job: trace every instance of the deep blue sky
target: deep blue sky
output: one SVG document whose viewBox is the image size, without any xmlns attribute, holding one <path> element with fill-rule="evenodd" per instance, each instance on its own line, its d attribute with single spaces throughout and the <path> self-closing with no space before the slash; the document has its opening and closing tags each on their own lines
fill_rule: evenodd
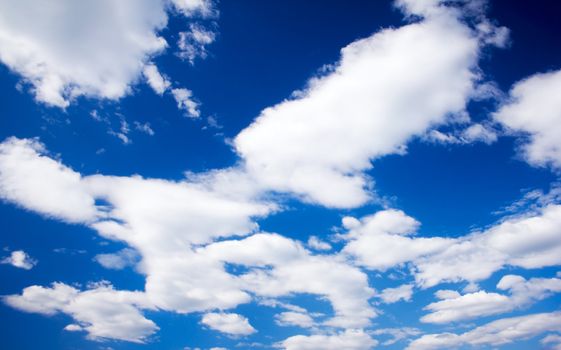
<svg viewBox="0 0 561 350">
<path fill-rule="evenodd" d="M 81 174 L 133 175 L 174 180 L 182 179 L 185 171 L 200 172 L 233 166 L 239 160 L 227 142 L 249 125 L 262 109 L 280 102 L 305 85 L 323 66 L 337 61 L 342 47 L 381 29 L 405 24 L 402 14 L 388 1 L 220 1 L 218 17 L 200 21 L 217 29 L 217 40 L 208 47 L 209 56 L 192 64 L 177 59 L 171 49 L 153 61 L 177 85 L 188 87 L 201 104 L 202 119 L 184 118 L 170 95 L 158 96 L 143 82 L 133 85 L 133 93 L 115 102 L 80 97 L 65 110 L 36 102 L 30 92 L 15 88 L 21 77 L 0 64 L 1 117 L 0 122 L 0 140 L 13 136 L 20 138 L 39 138 L 53 155 Z M 496 223 L 501 217 L 494 213 L 520 198 L 530 189 L 548 190 L 558 177 L 552 169 L 531 167 L 517 156 L 516 149 L 521 140 L 504 135 L 492 144 L 442 145 L 415 139 L 408 144 L 406 155 L 392 155 L 376 160 L 368 174 L 374 178 L 376 193 L 387 200 L 390 206 L 402 210 L 422 223 L 419 234 L 429 236 L 460 236 Z M 45 218 L 6 202 L 0 204 L 1 231 L 0 246 L 7 251 L 23 249 L 40 262 L 29 271 L 0 264 L 0 295 L 15 294 L 30 285 L 47 285 L 54 281 L 85 284 L 90 281 L 108 280 L 118 289 L 143 290 L 144 278 L 129 267 L 120 271 L 106 270 L 93 260 L 96 254 L 118 250 L 126 245 L 101 239 L 90 229 Z M 260 332 L 245 339 L 233 339 L 199 327 L 199 315 L 180 315 L 167 312 L 146 312 L 146 316 L 158 324 L 160 329 L 153 341 L 143 345 L 117 341 L 97 342 L 87 340 L 83 333 L 62 330 L 71 320 L 66 314 L 49 317 L 21 312 L 0 303 L 0 347 L 7 349 L 181 349 L 187 346 L 205 349 L 215 346 L 232 347 L 240 341 L 271 343 L 298 333 L 298 328 L 277 328 L 273 321 L 274 310 L 253 304 L 242 305 L 233 311 L 250 316 L 252 324 Z M 503 1 L 490 1 L 488 17 L 510 29 L 510 43 L 506 49 L 485 48 L 480 64 L 486 77 L 506 93 L 515 82 L 534 73 L 561 69 L 561 4 L 556 1 Z M 286 210 L 259 221 L 261 229 L 306 242 L 309 235 L 328 237 L 344 215 L 362 216 L 383 208 L 378 202 L 354 209 L 335 210 L 290 199 L 285 202 Z M 425 332 L 439 331 L 447 327 L 421 325 L 418 320 L 424 313 L 420 307 L 433 301 L 434 288 L 416 293 L 414 303 L 390 304 L 374 323 L 380 327 L 422 327 Z M 125 145 L 117 138 L 107 133 L 108 125 L 93 120 L 89 115 L 94 109 L 109 119 L 111 128 L 118 128 L 121 114 L 131 125 L 131 144 Z M 497 101 L 469 104 L 474 121 L 486 120 L 497 107 Z M 171 43 L 186 25 L 183 17 L 174 14 L 162 35 Z M 532 311 L 555 311 L 561 300 L 557 295 L 533 305 Z M 307 296 L 296 299 L 313 310 L 331 310 L 328 304 Z M 133 121 L 149 122 L 156 135 L 151 136 L 134 130 Z M 555 276 L 556 269 L 543 269 L 538 272 L 512 269 L 523 276 Z M 369 273 L 378 290 L 396 283 Z M 509 349 L 536 348 L 537 340 L 505 346 Z M 480 285 L 493 288 L 503 272 Z M 210 115 L 218 121 L 220 128 L 209 127 L 206 119 Z M 405 344 L 397 343 L 387 349 L 401 349 Z M 476 326 L 492 318 L 473 320 Z M 56 248 L 66 248 L 64 253 L 54 253 Z"/>
</svg>

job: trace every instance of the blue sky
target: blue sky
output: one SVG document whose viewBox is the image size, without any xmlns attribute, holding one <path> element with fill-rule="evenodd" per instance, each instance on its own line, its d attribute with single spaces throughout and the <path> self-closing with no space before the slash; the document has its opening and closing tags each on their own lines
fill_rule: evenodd
<svg viewBox="0 0 561 350">
<path fill-rule="evenodd" d="M 0 336 L 7 349 L 285 349 L 289 350 L 374 349 L 561 349 L 561 187 L 558 180 L 561 167 L 561 51 L 558 20 L 561 8 L 556 2 L 403 0 L 393 1 L 228 1 L 197 0 L 57 1 L 43 5 L 29 0 L 0 4 L 0 88 L 3 96 L 0 123 L 0 263 Z"/>
</svg>

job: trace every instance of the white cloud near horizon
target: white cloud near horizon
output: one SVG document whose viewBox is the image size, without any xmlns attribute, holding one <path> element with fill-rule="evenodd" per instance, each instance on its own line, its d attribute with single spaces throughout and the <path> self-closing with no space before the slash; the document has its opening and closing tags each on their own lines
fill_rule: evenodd
<svg viewBox="0 0 561 350">
<path fill-rule="evenodd" d="M 474 347 L 491 346 L 499 346 L 512 343 L 519 340 L 523 340 L 535 337 L 546 332 L 561 332 L 561 312 L 554 312 L 550 313 L 531 314 L 523 316 L 500 319 L 483 325 L 461 334 L 450 333 L 432 334 L 424 335 L 410 343 L 406 350 L 425 350 L 448 349 L 458 348 L 464 345 L 470 345 Z"/>
</svg>

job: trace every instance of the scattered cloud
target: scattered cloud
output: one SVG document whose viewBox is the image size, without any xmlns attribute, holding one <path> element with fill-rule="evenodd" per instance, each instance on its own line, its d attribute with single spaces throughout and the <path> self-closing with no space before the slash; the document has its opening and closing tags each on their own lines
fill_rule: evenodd
<svg viewBox="0 0 561 350">
<path fill-rule="evenodd" d="M 21 250 L 11 251 L 10 255 L 0 260 L 0 264 L 8 264 L 21 269 L 29 270 L 33 268 L 37 264 L 37 260 L 30 257 L 25 251 Z"/>
</svg>

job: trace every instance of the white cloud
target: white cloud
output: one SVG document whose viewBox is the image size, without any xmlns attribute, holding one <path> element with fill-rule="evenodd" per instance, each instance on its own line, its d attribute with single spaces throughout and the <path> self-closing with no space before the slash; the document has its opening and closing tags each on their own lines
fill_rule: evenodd
<svg viewBox="0 0 561 350">
<path fill-rule="evenodd" d="M 406 301 L 410 301 L 413 294 L 413 290 L 414 284 L 405 284 L 394 288 L 386 288 L 379 294 L 379 298 L 381 298 L 384 303 L 394 303 L 402 300 Z"/>
<path fill-rule="evenodd" d="M 177 44 L 179 49 L 178 56 L 189 61 L 192 65 L 196 58 L 206 59 L 208 53 L 206 47 L 215 41 L 216 35 L 214 32 L 202 26 L 194 24 L 189 25 L 189 31 L 181 32 L 179 34 L 179 38 Z"/>
<path fill-rule="evenodd" d="M 279 346 L 286 350 L 315 350 L 319 349 L 326 350 L 367 350 L 377 346 L 377 341 L 373 339 L 366 333 L 362 330 L 345 330 L 347 331 L 332 335 L 313 335 L 309 336 L 299 335 L 290 337 L 280 343 Z"/>
<path fill-rule="evenodd" d="M 315 250 L 324 251 L 331 250 L 332 246 L 328 243 L 319 239 L 317 236 L 310 236 L 306 245 L 310 248 Z"/>
<path fill-rule="evenodd" d="M 235 138 L 234 143 L 236 150 L 244 160 L 248 170 L 257 180 L 273 190 L 295 193 L 305 200 L 332 207 L 354 207 L 364 203 L 370 198 L 366 190 L 371 184 L 363 172 L 371 168 L 371 161 L 389 154 L 399 154 L 405 151 L 404 145 L 414 136 L 423 134 L 433 126 L 446 123 L 451 115 L 463 113 L 467 102 L 475 91 L 478 53 L 481 43 L 474 32 L 458 19 L 460 12 L 444 6 L 439 6 L 437 1 L 422 3 L 439 10 L 424 20 L 394 29 L 383 30 L 367 38 L 353 42 L 341 50 L 340 60 L 331 72 L 311 80 L 306 88 L 294 98 L 263 110 L 258 118 Z"/>
<path fill-rule="evenodd" d="M 352 229 L 343 237 L 349 241 L 341 253 L 355 258 L 357 264 L 372 269 L 385 270 L 410 261 L 422 256 L 443 250 L 451 244 L 453 240 L 442 238 L 417 238 L 407 236 L 416 230 L 420 223 L 400 211 L 390 209 L 378 212 L 373 215 L 367 216 L 354 223 Z"/>
<path fill-rule="evenodd" d="M 151 123 L 145 122 L 147 123 L 142 123 L 135 121 L 135 123 L 134 124 L 136 129 L 142 132 L 151 136 L 155 135 L 155 133 L 150 124 Z"/>
<path fill-rule="evenodd" d="M 116 2 L 109 0 L 88 0 L 77 2 L 70 0 L 57 0 L 38 6 L 32 0 L 23 0 L 15 2 L 1 2 L 0 7 L 0 61 L 22 76 L 23 80 L 31 85 L 36 100 L 54 106 L 65 107 L 78 96 L 116 100 L 130 92 L 130 87 L 141 74 L 145 64 L 151 57 L 160 53 L 167 47 L 167 42 L 157 33 L 167 26 L 168 16 L 167 11 L 174 8 L 185 16 L 212 14 L 212 2 L 205 0 L 125 0 Z M 170 6 L 171 1 L 175 6 Z"/>
<path fill-rule="evenodd" d="M 167 78 L 162 75 L 154 64 L 146 64 L 143 70 L 143 73 L 147 81 L 150 86 L 157 94 L 161 95 L 168 89 L 171 84 Z"/>
<path fill-rule="evenodd" d="M 138 254 L 134 249 L 126 248 L 121 250 L 116 253 L 104 254 L 99 254 L 94 257 L 94 260 L 104 267 L 110 269 L 119 270 L 129 266 L 133 266 L 137 263 L 139 258 Z"/>
<path fill-rule="evenodd" d="M 9 138 L 0 144 L 0 197 L 23 207 L 49 216 L 53 216 L 71 222 L 87 222 L 95 219 L 97 215 L 94 199 L 89 195 L 81 183 L 81 175 L 51 158 L 44 156 L 45 150 L 43 145 L 36 140 L 26 139 Z"/>
<path fill-rule="evenodd" d="M 495 142 L 498 137 L 495 131 L 489 127 L 478 123 L 474 123 L 462 130 L 446 133 L 436 130 L 430 130 L 424 137 L 424 139 L 437 143 L 450 144 L 468 144 L 478 142 L 482 142 L 486 144 L 491 144 Z"/>
<path fill-rule="evenodd" d="M 370 269 L 383 270 L 410 264 L 417 285 L 423 288 L 431 287 L 443 282 L 458 282 L 462 281 L 475 282 L 486 279 L 493 273 L 508 265 L 526 268 L 537 268 L 561 264 L 561 243 L 558 239 L 561 225 L 561 205 L 546 202 L 543 207 L 534 208 L 524 216 L 511 217 L 481 232 L 476 232 L 457 238 L 423 237 L 413 237 L 409 236 L 417 229 L 419 223 L 402 212 L 393 209 L 385 210 L 358 220 L 347 218 L 343 225 L 351 227 L 349 231 L 340 237 L 348 241 L 342 251 L 343 255 L 353 258 L 356 264 Z"/>
<path fill-rule="evenodd" d="M 377 329 L 368 333 L 372 335 L 387 335 L 391 338 L 382 343 L 382 345 L 387 346 L 392 345 L 398 342 L 412 337 L 418 336 L 423 333 L 419 329 L 413 328 L 406 327 L 402 328 L 389 328 Z"/>
<path fill-rule="evenodd" d="M 470 345 L 476 347 L 505 345 L 520 340 L 528 339 L 550 331 L 557 332 L 561 331 L 561 312 L 553 312 L 551 313 L 531 314 L 525 316 L 501 319 L 489 323 L 462 334 L 446 333 L 425 335 L 413 341 L 407 348 L 407 350 L 453 349 L 465 345 Z"/>
<path fill-rule="evenodd" d="M 311 256 L 299 243 L 275 234 L 265 234 L 261 233 L 236 242 L 232 240 L 210 244 L 205 249 L 204 254 L 229 263 L 243 265 L 249 267 L 260 267 L 267 266 L 271 269 L 254 268 L 239 277 L 244 284 L 244 288 L 260 296 L 269 297 L 289 296 L 298 293 L 304 293 L 320 295 L 330 301 L 335 312 L 335 316 L 325 321 L 325 325 L 346 328 L 364 327 L 370 323 L 370 319 L 376 316 L 375 310 L 369 305 L 368 300 L 374 296 L 374 291 L 369 287 L 366 274 L 332 256 Z"/>
<path fill-rule="evenodd" d="M 533 165 L 540 166 L 550 165 L 557 168 L 561 168 L 561 142 L 559 136 L 561 132 L 561 101 L 558 94 L 561 89 L 561 71 L 533 75 L 515 84 L 510 93 L 509 100 L 494 115 L 494 119 L 504 125 L 507 129 L 527 136 L 527 140 L 521 147 L 522 155 L 527 162 Z"/>
<path fill-rule="evenodd" d="M 212 329 L 231 335 L 247 335 L 257 332 L 250 324 L 246 318 L 238 314 L 230 313 L 206 313 L 203 317 L 201 322 Z"/>
<path fill-rule="evenodd" d="M 181 110 L 184 110 L 188 117 L 196 118 L 200 117 L 199 104 L 192 99 L 192 93 L 190 90 L 183 88 L 176 88 L 171 90 L 173 96 L 177 103 L 177 107 Z"/>
<path fill-rule="evenodd" d="M 561 335 L 553 334 L 547 336 L 543 339 L 540 342 L 545 345 L 548 346 L 548 349 L 553 350 L 557 350 L 561 349 Z"/>
<path fill-rule="evenodd" d="M 314 321 L 312 317 L 308 313 L 291 311 L 286 311 L 288 312 L 283 312 L 275 316 L 276 322 L 280 326 L 297 326 L 303 328 L 309 328 L 314 326 Z"/>
<path fill-rule="evenodd" d="M 8 264 L 18 268 L 29 270 L 33 268 L 37 263 L 37 261 L 29 256 L 25 251 L 21 250 L 17 250 L 11 252 L 10 256 L 3 258 L 0 262 L 2 264 Z"/>
<path fill-rule="evenodd" d="M 93 289 L 81 291 L 62 283 L 54 283 L 51 288 L 33 286 L 25 288 L 21 295 L 10 295 L 4 297 L 4 302 L 13 307 L 26 312 L 53 315 L 61 312 L 72 316 L 77 323 L 66 326 L 67 331 L 86 331 L 90 339 L 117 339 L 140 343 L 144 343 L 149 336 L 159 329 L 153 322 L 144 318 L 138 308 L 153 308 L 145 299 L 143 292 L 116 291 L 109 285 L 104 284 L 98 285 Z"/>
<path fill-rule="evenodd" d="M 213 6 L 213 1 L 209 0 L 170 0 L 176 8 L 178 10 L 186 16 L 190 16 L 199 15 L 203 17 L 213 16 L 216 12 Z"/>
</svg>

